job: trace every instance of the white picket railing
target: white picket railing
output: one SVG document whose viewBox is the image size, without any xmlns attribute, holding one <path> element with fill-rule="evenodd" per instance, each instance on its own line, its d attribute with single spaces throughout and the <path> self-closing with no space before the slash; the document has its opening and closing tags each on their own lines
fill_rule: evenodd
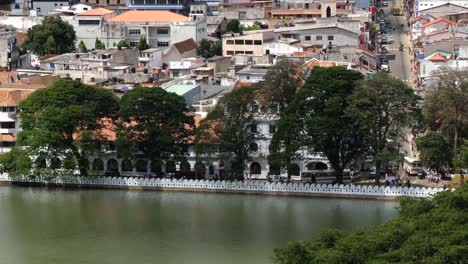
<svg viewBox="0 0 468 264">
<path fill-rule="evenodd" d="M 297 183 L 284 183 L 249 181 L 224 181 L 202 180 L 170 179 L 131 177 L 58 177 L 48 179 L 44 178 L 12 177 L 4 174 L 0 176 L 0 181 L 7 182 L 38 183 L 45 183 L 63 185 L 101 186 L 129 187 L 140 187 L 149 189 L 154 188 L 198 190 L 203 191 L 268 193 L 316 195 L 351 196 L 367 196 L 376 198 L 381 197 L 397 197 L 401 196 L 418 197 L 428 197 L 444 190 L 443 188 L 387 186 L 372 186 L 348 184 L 344 185 Z"/>
</svg>

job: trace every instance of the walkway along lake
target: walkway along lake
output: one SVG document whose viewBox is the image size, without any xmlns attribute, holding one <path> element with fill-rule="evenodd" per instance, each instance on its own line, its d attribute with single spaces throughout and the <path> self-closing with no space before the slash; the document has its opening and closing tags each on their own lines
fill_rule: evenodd
<svg viewBox="0 0 468 264">
<path fill-rule="evenodd" d="M 0 186 L 0 263 L 23 264 L 65 263 L 70 264 L 148 264 L 153 263 L 176 264 L 271 264 L 272 249 L 291 240 L 316 238 L 320 231 L 326 228 L 336 228 L 347 230 L 362 227 L 370 227 L 383 223 L 396 216 L 398 203 L 394 201 L 249 195 L 176 192 L 75 189 L 52 189 L 32 187 Z"/>
</svg>

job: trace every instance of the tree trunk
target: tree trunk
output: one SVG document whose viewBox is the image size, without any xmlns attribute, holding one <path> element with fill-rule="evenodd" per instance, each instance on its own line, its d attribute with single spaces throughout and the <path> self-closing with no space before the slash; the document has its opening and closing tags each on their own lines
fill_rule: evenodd
<svg viewBox="0 0 468 264">
<path fill-rule="evenodd" d="M 453 154 L 454 159 L 457 155 L 458 135 L 458 128 L 455 124 L 454 134 L 454 138 L 453 153 Z"/>
<path fill-rule="evenodd" d="M 377 185 L 380 185 L 380 179 L 382 163 L 381 162 L 379 159 L 376 159 L 375 163 L 376 167 L 376 170 L 375 181 Z"/>
<path fill-rule="evenodd" d="M 343 169 L 341 168 L 339 169 L 335 169 L 336 176 L 336 180 L 338 184 L 342 184 L 343 182 Z"/>
</svg>

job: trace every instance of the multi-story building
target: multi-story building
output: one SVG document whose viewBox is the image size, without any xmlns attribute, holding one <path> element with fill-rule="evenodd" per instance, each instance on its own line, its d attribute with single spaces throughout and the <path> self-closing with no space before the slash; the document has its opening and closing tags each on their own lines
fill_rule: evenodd
<svg viewBox="0 0 468 264">
<path fill-rule="evenodd" d="M 415 0 L 414 5 L 414 12 L 417 17 L 421 15 L 429 14 L 434 17 L 439 17 L 462 12 L 466 12 L 468 9 L 468 1 L 464 0 Z"/>
<path fill-rule="evenodd" d="M 226 1 L 219 4 L 219 17 L 226 17 L 227 20 L 233 19 L 237 19 L 244 23 L 248 24 L 249 22 L 258 21 L 262 21 L 271 17 L 271 1 Z"/>
<path fill-rule="evenodd" d="M 274 39 L 274 34 L 273 30 L 258 30 L 254 31 L 246 31 L 241 34 L 223 35 L 223 56 L 230 56 L 244 54 L 242 55 L 260 56 L 264 55 L 264 42 L 270 41 Z"/>
<path fill-rule="evenodd" d="M 207 36 L 206 23 L 206 18 L 191 18 L 168 11 L 161 11 L 128 11 L 108 19 L 104 26 L 105 43 L 107 47 L 111 46 L 121 40 L 125 40 L 131 47 L 135 47 L 141 36 L 146 37 L 148 44 L 152 47 L 168 47 L 172 44 L 191 38 L 198 43 Z"/>
<path fill-rule="evenodd" d="M 320 1 L 306 0 L 279 0 L 274 3 L 271 13 L 272 19 L 290 19 L 295 21 L 301 19 L 305 19 L 333 17 L 348 14 L 352 12 L 353 7 L 352 2 L 348 1 L 322 0 Z"/>
<path fill-rule="evenodd" d="M 125 0 L 125 4 L 127 9 L 134 10 L 167 10 L 179 13 L 187 13 L 189 8 L 187 4 L 188 0 Z"/>
<path fill-rule="evenodd" d="M 19 59 L 19 49 L 17 45 L 17 36 L 16 29 L 11 26 L 0 25 L 0 68 L 6 70 L 10 70 L 16 67 Z"/>
<path fill-rule="evenodd" d="M 75 43 L 77 47 L 82 40 L 88 49 L 94 49 L 96 39 L 100 39 L 101 41 L 106 38 L 107 34 L 105 30 L 105 24 L 108 19 L 116 15 L 114 11 L 108 9 L 102 8 L 95 8 L 83 12 L 75 16 L 63 16 L 63 19 L 68 22 L 74 27 L 76 34 L 77 39 Z M 106 45 L 106 47 L 112 47 L 113 43 L 110 44 L 112 46 Z"/>
<path fill-rule="evenodd" d="M 125 5 L 125 1 L 123 0 L 80 0 L 81 3 L 89 4 L 93 4 L 106 7 L 111 6 L 121 6 Z"/>
</svg>

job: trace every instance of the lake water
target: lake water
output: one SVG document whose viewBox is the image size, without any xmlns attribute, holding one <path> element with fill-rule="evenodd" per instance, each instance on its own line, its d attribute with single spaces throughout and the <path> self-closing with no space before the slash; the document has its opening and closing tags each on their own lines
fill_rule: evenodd
<svg viewBox="0 0 468 264">
<path fill-rule="evenodd" d="M 398 203 L 393 201 L 307 198 L 251 195 L 115 190 L 72 190 L 0 186 L 0 264 L 139 264 L 143 263 L 180 264 L 251 264 L 264 264 L 271 263 L 272 248 L 284 245 L 287 241 L 313 239 L 325 228 L 336 228 L 347 230 L 363 227 L 370 227 L 383 223 L 396 216 Z"/>
</svg>

